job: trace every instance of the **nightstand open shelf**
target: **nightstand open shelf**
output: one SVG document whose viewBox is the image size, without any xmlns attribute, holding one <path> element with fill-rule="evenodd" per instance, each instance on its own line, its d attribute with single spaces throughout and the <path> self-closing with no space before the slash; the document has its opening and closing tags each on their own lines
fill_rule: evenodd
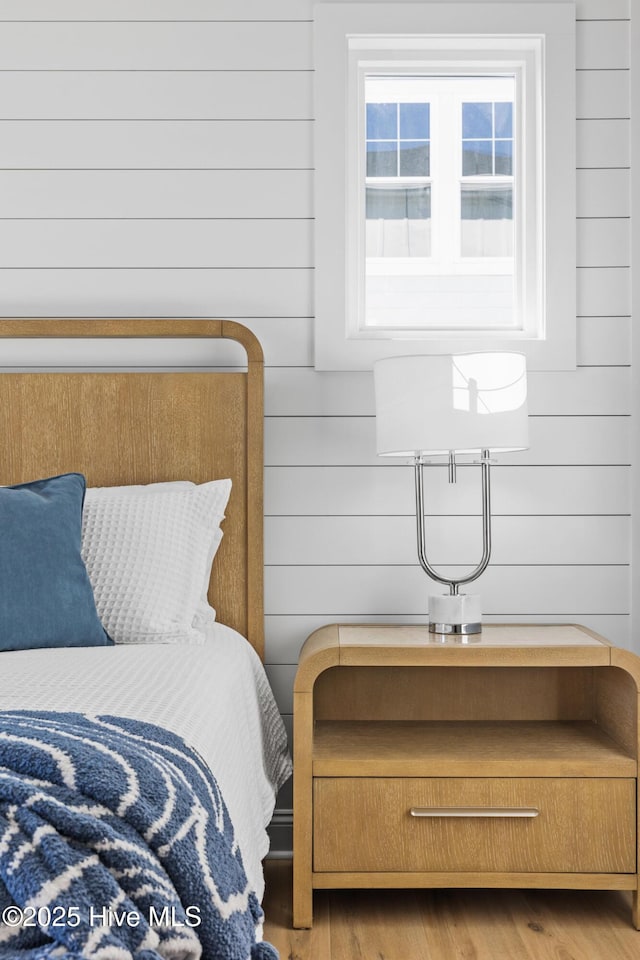
<svg viewBox="0 0 640 960">
<path fill-rule="evenodd" d="M 358 887 L 502 886 L 626 889 L 634 892 L 633 922 L 638 926 L 638 710 L 640 658 L 607 644 L 607 640 L 575 625 L 489 625 L 473 643 L 436 638 L 423 627 L 367 625 L 332 626 L 313 633 L 303 648 L 294 691 L 294 926 L 311 926 L 313 888 Z"/>
<path fill-rule="evenodd" d="M 314 729 L 313 776 L 455 777 L 498 776 L 523 777 L 547 776 L 552 777 L 636 777 L 637 761 L 597 725 L 585 721 L 565 722 L 543 721 L 534 722 L 412 721 L 317 721 Z"/>
</svg>

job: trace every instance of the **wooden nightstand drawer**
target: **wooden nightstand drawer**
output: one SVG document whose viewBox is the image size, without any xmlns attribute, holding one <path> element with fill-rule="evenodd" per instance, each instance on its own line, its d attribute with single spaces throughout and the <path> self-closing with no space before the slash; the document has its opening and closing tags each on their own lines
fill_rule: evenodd
<svg viewBox="0 0 640 960">
<path fill-rule="evenodd" d="M 636 867 L 635 845 L 636 783 L 634 779 L 590 778 L 323 778 L 314 779 L 314 839 L 313 870 L 320 872 L 446 871 L 635 873 Z"/>
</svg>

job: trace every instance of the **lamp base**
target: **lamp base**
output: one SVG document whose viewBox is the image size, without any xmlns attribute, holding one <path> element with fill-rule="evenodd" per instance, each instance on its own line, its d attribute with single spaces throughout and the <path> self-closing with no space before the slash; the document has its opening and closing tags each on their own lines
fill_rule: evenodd
<svg viewBox="0 0 640 960">
<path fill-rule="evenodd" d="M 429 632 L 438 634 L 463 636 L 481 633 L 481 607 L 479 594 L 472 595 L 458 594 L 431 596 L 429 600 Z"/>
</svg>

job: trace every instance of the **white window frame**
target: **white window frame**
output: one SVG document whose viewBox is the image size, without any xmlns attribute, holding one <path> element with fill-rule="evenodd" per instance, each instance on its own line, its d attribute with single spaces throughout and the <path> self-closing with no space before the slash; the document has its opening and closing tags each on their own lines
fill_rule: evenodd
<svg viewBox="0 0 640 960">
<path fill-rule="evenodd" d="M 317 2 L 315 7 L 316 141 L 316 280 L 315 367 L 321 370 L 367 370 L 380 357 L 412 353 L 435 353 L 518 349 L 526 354 L 530 370 L 575 369 L 576 276 L 575 259 L 575 0 L 551 2 L 434 2 L 423 0 L 412 3 L 377 2 L 365 3 Z M 460 64 L 494 63 L 497 57 L 521 70 L 523 61 L 537 59 L 540 95 L 536 111 L 536 171 L 531 175 L 531 144 L 525 145 L 522 181 L 526 188 L 527 224 L 534 227 L 535 241 L 529 232 L 522 243 L 525 256 L 527 315 L 536 317 L 535 330 L 529 322 L 520 330 L 399 331 L 386 329 L 364 337 L 357 321 L 364 283 L 364 254 L 359 226 L 364 221 L 362 161 L 352 160 L 364 150 L 363 74 L 373 62 L 376 71 L 385 60 L 393 71 L 402 60 L 408 65 L 436 61 L 439 70 L 460 69 Z M 535 93 L 530 86 L 522 91 L 529 110 Z"/>
</svg>

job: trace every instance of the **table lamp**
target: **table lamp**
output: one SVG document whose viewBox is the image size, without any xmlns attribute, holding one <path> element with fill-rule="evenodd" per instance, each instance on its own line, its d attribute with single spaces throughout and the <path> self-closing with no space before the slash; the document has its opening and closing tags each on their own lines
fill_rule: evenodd
<svg viewBox="0 0 640 960">
<path fill-rule="evenodd" d="M 490 468 L 492 454 L 526 449 L 528 445 L 527 394 L 525 356 L 519 353 L 488 352 L 453 355 L 405 356 L 382 359 L 374 364 L 377 448 L 378 455 L 411 458 L 414 463 L 418 559 L 425 572 L 434 580 L 449 587 L 449 594 L 429 597 L 429 631 L 450 636 L 481 633 L 481 603 L 478 595 L 460 593 L 460 587 L 473 581 L 483 573 L 489 563 L 491 548 Z M 453 579 L 436 573 L 426 556 L 423 466 L 434 458 L 443 457 L 448 459 L 449 482 L 456 482 L 457 457 L 470 455 L 481 468 L 483 549 L 480 562 L 468 575 Z"/>
</svg>

